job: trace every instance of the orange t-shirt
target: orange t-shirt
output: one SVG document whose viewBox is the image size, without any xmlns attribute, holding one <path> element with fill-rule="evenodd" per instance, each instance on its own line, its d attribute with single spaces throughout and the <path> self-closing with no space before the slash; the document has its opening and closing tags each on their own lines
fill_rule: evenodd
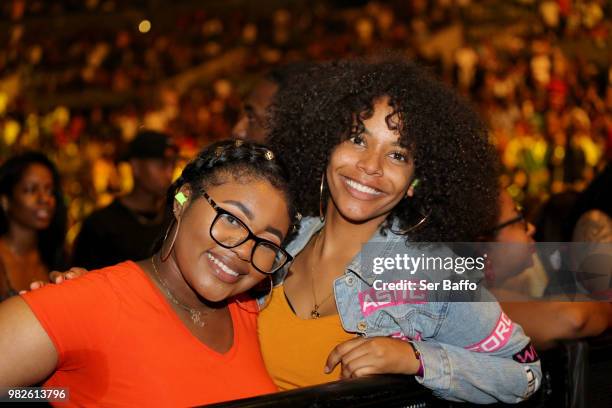
<svg viewBox="0 0 612 408">
<path fill-rule="evenodd" d="M 51 285 L 23 296 L 53 342 L 58 354 L 57 370 L 43 385 L 49 387 L 68 387 L 71 406 L 191 406 L 247 397 L 278 391 L 265 370 L 260 352 L 256 326 L 256 309 L 252 303 L 240 305 L 232 302 L 229 306 L 234 328 L 234 341 L 230 350 L 223 354 L 213 351 L 192 335 L 145 273 L 134 262 L 125 262 L 114 266 L 91 272 L 80 278 L 57 285 Z"/>
</svg>

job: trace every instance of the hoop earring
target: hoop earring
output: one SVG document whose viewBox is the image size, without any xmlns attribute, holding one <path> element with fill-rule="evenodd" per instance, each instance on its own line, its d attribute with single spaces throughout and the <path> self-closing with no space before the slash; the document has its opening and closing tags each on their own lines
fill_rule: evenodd
<svg viewBox="0 0 612 408">
<path fill-rule="evenodd" d="M 168 228 L 164 236 L 162 246 L 160 249 L 160 258 L 161 262 L 166 262 L 169 257 L 173 249 L 178 233 L 178 231 L 180 227 L 180 216 L 177 223 L 174 219 L 173 221 Z M 170 230 L 176 223 L 176 227 L 174 235 L 171 243 L 170 248 L 166 256 L 163 256 L 162 251 L 163 253 L 163 245 L 166 241 L 168 237 Z"/>
<path fill-rule="evenodd" d="M 422 217 L 417 223 L 410 227 L 406 229 L 402 230 L 391 230 L 394 234 L 401 235 L 405 235 L 421 227 L 427 220 L 430 214 L 429 212 L 428 214 L 423 216 L 421 213 Z"/>
<path fill-rule="evenodd" d="M 325 222 L 323 199 L 323 195 L 325 179 L 325 170 L 322 174 L 320 186 L 320 203 L 319 201 L 320 206 L 319 207 L 320 213 L 319 217 L 321 222 Z"/>
</svg>

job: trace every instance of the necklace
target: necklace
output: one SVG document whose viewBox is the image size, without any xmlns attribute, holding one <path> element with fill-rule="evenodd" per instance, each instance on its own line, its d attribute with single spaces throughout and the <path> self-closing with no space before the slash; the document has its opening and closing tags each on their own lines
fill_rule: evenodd
<svg viewBox="0 0 612 408">
<path fill-rule="evenodd" d="M 313 298 L 313 308 L 310 313 L 311 319 L 316 319 L 320 318 L 320 314 L 319 309 L 322 305 L 330 299 L 333 294 L 333 289 L 321 302 L 317 302 L 315 287 L 314 280 L 314 269 L 312 265 L 310 266 L 311 282 L 311 286 Z M 316 246 L 318 239 L 319 235 L 317 233 L 313 247 Z"/>
<path fill-rule="evenodd" d="M 159 273 L 153 256 L 151 257 L 151 261 L 156 277 L 161 284 L 168 298 L 176 305 L 190 313 L 191 320 L 196 326 L 200 327 L 204 327 L 206 323 L 202 318 L 202 315 L 207 316 L 209 313 L 204 313 L 188 306 L 179 301 L 171 292 L 167 283 L 161 276 Z"/>
<path fill-rule="evenodd" d="M 311 310 L 310 315 L 312 319 L 318 319 L 320 316 L 319 309 L 326 301 L 330 299 L 333 294 L 333 289 L 319 304 L 316 299 L 316 295 L 314 285 L 314 276 L 312 276 L 312 291 L 314 303 L 313 309 Z M 312 270 L 311 268 L 311 272 L 312 274 Z"/>
</svg>

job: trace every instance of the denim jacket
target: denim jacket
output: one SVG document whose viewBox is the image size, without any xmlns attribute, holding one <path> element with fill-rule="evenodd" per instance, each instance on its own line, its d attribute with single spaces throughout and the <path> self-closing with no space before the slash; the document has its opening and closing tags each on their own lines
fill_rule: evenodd
<svg viewBox="0 0 612 408">
<path fill-rule="evenodd" d="M 372 285 L 377 277 L 373 272 L 361 267 L 361 257 L 359 253 L 346 268 L 344 275 L 334 281 L 334 294 L 342 325 L 346 331 L 367 337 L 390 336 L 412 341 L 420 356 L 424 371 L 422 377 L 415 377 L 418 382 L 431 389 L 436 396 L 450 400 L 478 403 L 492 403 L 498 401 L 517 403 L 531 396 L 540 387 L 542 374 L 539 360 L 528 338 L 519 325 L 509 320 L 493 297 L 485 290 L 483 295 L 491 297 L 489 302 L 452 302 L 448 301 L 422 302 L 400 302 L 389 298 L 381 299 L 380 292 L 374 290 Z M 298 234 L 286 248 L 294 257 L 305 247 L 315 233 L 324 225 L 316 216 L 303 219 Z M 376 242 L 383 256 L 406 250 L 405 237 L 388 232 L 384 237 L 379 231 L 369 242 Z M 286 267 L 276 278 L 276 283 L 280 284 L 288 272 Z M 373 302 L 363 302 L 369 292 L 374 298 Z"/>
</svg>

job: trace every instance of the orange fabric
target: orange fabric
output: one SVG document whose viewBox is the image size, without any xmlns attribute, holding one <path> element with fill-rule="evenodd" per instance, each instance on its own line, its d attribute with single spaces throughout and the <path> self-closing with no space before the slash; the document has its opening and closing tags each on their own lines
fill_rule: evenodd
<svg viewBox="0 0 612 408">
<path fill-rule="evenodd" d="M 245 311 L 242 307 L 256 310 L 251 303 L 240 307 L 233 302 L 229 305 L 234 327 L 234 344 L 226 354 L 220 354 L 207 347 L 192 335 L 145 273 L 134 262 L 125 262 L 115 266 L 91 272 L 78 279 L 28 293 L 23 296 L 52 340 L 58 353 L 58 369 L 43 385 L 51 387 L 69 387 L 71 406 L 193 406 L 273 392 L 277 390 L 265 370 L 259 349 L 256 326 L 256 313 Z"/>
<path fill-rule="evenodd" d="M 281 285 L 273 289 L 269 303 L 260 313 L 258 323 L 259 337 L 265 364 L 276 385 L 282 390 L 286 390 L 338 380 L 340 376 L 340 364 L 336 367 L 332 373 L 326 375 L 323 370 L 328 356 L 334 347 L 343 342 L 352 339 L 356 335 L 345 332 L 342 326 L 338 315 L 326 316 L 316 319 L 305 320 L 296 316 L 290 308 Z"/>
</svg>

